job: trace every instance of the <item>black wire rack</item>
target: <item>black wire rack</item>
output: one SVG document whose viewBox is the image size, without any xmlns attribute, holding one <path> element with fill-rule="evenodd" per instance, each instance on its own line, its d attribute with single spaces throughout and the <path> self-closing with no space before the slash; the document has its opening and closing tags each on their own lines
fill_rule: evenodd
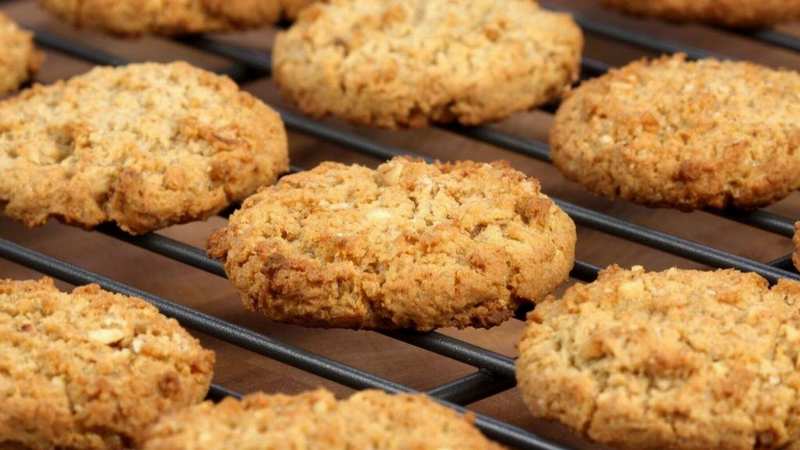
<svg viewBox="0 0 800 450">
<path fill-rule="evenodd" d="M 376 388 L 392 393 L 415 392 L 413 389 L 201 312 L 20 245 L 0 237 L 0 257 L 74 285 L 96 283 L 110 291 L 142 298 L 157 306 L 163 314 L 175 318 L 185 326 L 221 340 L 355 389 Z M 428 395 L 445 405 L 459 411 L 466 411 L 465 406 L 515 387 L 514 359 L 436 332 L 420 333 L 393 331 L 383 335 L 461 362 L 475 368 L 471 374 L 427 391 Z M 800 280 L 800 275 L 792 268 L 790 255 L 765 263 L 738 256 L 701 243 L 681 238 L 555 198 L 556 203 L 578 224 L 611 235 L 667 252 L 707 266 L 756 272 L 774 284 L 780 277 Z M 403 155 L 420 156 L 407 149 L 390 146 L 274 106 L 289 130 L 340 145 L 362 154 L 382 159 Z M 241 82 L 270 76 L 270 56 L 262 50 L 236 45 L 208 36 L 192 36 L 175 40 L 181 44 L 220 56 L 230 61 L 231 65 L 222 72 Z M 206 256 L 205 251 L 157 233 L 133 237 L 110 225 L 104 225 L 97 230 L 106 235 L 220 277 L 226 277 L 222 265 Z M 686 44 L 642 34 L 577 14 L 574 18 L 586 32 L 658 53 L 684 53 L 694 59 L 725 56 Z M 440 129 L 546 162 L 551 162 L 547 143 L 513 135 L 487 127 L 466 127 L 448 124 Z M 474 414 L 476 424 L 488 437 L 513 447 L 523 449 L 564 450 L 568 447 L 509 424 L 481 414 Z M 71 40 L 44 30 L 34 30 L 38 46 L 98 65 L 125 65 L 129 61 L 76 40 Z M 794 235 L 793 220 L 765 211 L 749 212 L 708 212 L 785 237 Z M 783 49 L 800 52 L 800 37 L 772 30 L 739 31 L 719 30 Z M 596 278 L 599 268 L 587 262 L 577 261 L 571 275 L 576 280 L 590 282 Z M 582 78 L 601 75 L 610 69 L 610 65 L 596 59 L 582 58 Z M 208 397 L 214 400 L 239 394 L 214 383 Z M 541 110 L 552 112 L 557 106 L 549 104 Z M 525 311 L 519 311 L 517 317 L 521 319 Z M 293 173 L 303 169 L 292 166 Z"/>
</svg>

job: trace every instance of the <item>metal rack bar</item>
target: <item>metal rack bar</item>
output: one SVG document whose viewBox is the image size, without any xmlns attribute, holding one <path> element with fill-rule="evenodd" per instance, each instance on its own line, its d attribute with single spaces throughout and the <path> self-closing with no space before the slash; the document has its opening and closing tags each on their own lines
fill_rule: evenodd
<svg viewBox="0 0 800 450">
<path fill-rule="evenodd" d="M 435 397 L 459 405 L 468 405 L 515 387 L 516 383 L 513 378 L 501 378 L 494 375 L 490 371 L 480 370 L 464 377 L 431 389 L 426 392 L 429 396 Z"/>
<path fill-rule="evenodd" d="M 602 22 L 591 19 L 579 14 L 573 14 L 574 20 L 586 31 L 618 41 L 633 45 L 649 51 L 661 53 L 682 53 L 686 54 L 688 58 L 696 60 L 705 58 L 730 59 L 717 53 L 692 46 L 642 34 Z"/>
<path fill-rule="evenodd" d="M 785 270 L 795 270 L 792 258 L 793 254 L 789 254 L 769 262 L 768 264 L 777 268 Z"/>
<path fill-rule="evenodd" d="M 206 397 L 209 400 L 216 402 L 218 402 L 227 397 L 233 397 L 241 400 L 242 394 L 239 393 L 219 385 L 212 384 Z"/>
<path fill-rule="evenodd" d="M 784 217 L 763 210 L 749 211 L 739 211 L 732 210 L 723 212 L 712 212 L 721 217 L 732 220 L 787 237 L 793 237 L 794 233 L 794 221 Z"/>
<path fill-rule="evenodd" d="M 772 267 L 766 264 L 755 261 L 725 252 L 712 247 L 628 222 L 590 209 L 555 200 L 557 204 L 579 224 L 642 244 L 655 248 L 711 266 L 721 268 L 733 268 L 744 271 L 757 273 L 774 283 L 781 277 L 800 280 L 800 274 L 790 272 Z"/>
<path fill-rule="evenodd" d="M 790 34 L 770 29 L 765 29 L 763 30 L 748 31 L 724 30 L 725 31 L 730 32 L 777 47 L 796 52 L 800 52 L 800 37 Z"/>
</svg>

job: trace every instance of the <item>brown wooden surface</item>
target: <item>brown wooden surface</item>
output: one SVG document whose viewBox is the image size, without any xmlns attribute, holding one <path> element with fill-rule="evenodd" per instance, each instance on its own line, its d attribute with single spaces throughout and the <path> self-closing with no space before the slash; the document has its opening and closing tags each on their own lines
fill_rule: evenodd
<svg viewBox="0 0 800 450">
<path fill-rule="evenodd" d="M 6 219 L 0 219 L 0 236 L 172 300 L 298 346 L 423 391 L 474 371 L 470 367 L 371 332 L 307 329 L 273 323 L 242 310 L 235 291 L 224 280 L 104 236 L 54 223 L 31 231 Z M 565 181 L 551 166 L 516 154 L 436 130 L 393 132 L 358 129 L 359 133 L 384 142 L 443 159 L 508 160 L 517 168 L 541 179 L 546 193 L 646 226 L 712 245 L 742 256 L 766 262 L 791 251 L 790 240 L 701 212 L 688 214 L 667 210 L 646 209 L 624 202 L 611 203 L 588 195 L 577 185 Z M 134 61 L 166 61 L 183 59 L 213 70 L 228 67 L 230 62 L 162 39 L 119 40 L 88 32 L 76 32 L 42 13 L 32 0 L 0 1 L 0 9 L 27 27 L 54 32 L 66 38 L 82 41 Z M 345 387 L 202 335 L 203 343 L 217 351 L 216 382 L 242 392 L 258 391 L 294 393 L 324 385 L 342 396 L 350 391 Z M 772 66 L 800 68 L 800 56 L 774 49 L 732 35 L 698 26 L 678 26 L 630 19 L 595 8 L 592 1 L 542 1 L 553 8 L 580 10 L 597 18 L 650 34 L 687 42 L 734 57 L 759 61 Z M 577 251 L 579 259 L 601 266 L 615 263 L 626 266 L 640 264 L 655 270 L 673 266 L 700 267 L 693 262 L 581 227 Z M 585 446 L 556 426 L 531 420 L 515 389 L 474 404 L 470 408 L 548 436 Z M 322 160 L 358 161 L 372 166 L 379 162 L 332 144 L 292 133 L 289 139 L 293 164 L 307 168 Z M 496 329 L 442 332 L 508 355 L 513 355 L 523 323 L 512 321 Z M 586 55 L 618 65 L 649 53 L 588 35 Z M 532 138 L 545 140 L 551 118 L 547 113 L 533 112 L 518 115 L 496 126 L 501 129 Z M 50 51 L 37 81 L 45 83 L 84 72 L 90 64 Z M 162 233 L 201 248 L 210 232 L 223 223 L 216 217 L 206 222 L 173 227 Z M 273 30 L 235 34 L 228 38 L 265 50 L 270 47 Z M 245 84 L 245 88 L 272 104 L 283 104 L 268 78 Z M 0 277 L 36 278 L 39 274 L 0 259 Z M 769 209 L 794 219 L 798 214 L 799 198 L 796 194 Z"/>
</svg>

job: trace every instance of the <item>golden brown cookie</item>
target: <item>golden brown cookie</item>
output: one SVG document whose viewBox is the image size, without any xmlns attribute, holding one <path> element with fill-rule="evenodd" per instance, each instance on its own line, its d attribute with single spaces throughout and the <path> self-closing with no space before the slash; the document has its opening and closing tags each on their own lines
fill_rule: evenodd
<svg viewBox="0 0 800 450">
<path fill-rule="evenodd" d="M 516 112 L 530 109 L 559 97 L 578 75 L 583 41 L 581 32 L 568 15 L 545 11 L 531 0 L 333 0 L 308 7 L 291 29 L 277 37 L 273 60 L 274 77 L 283 93 L 306 113 L 317 117 L 334 115 L 356 123 L 391 128 L 424 126 L 432 122 L 457 122 L 470 125 L 502 119 Z"/>
<path fill-rule="evenodd" d="M 728 207 L 755 208 L 781 199 L 800 187 L 800 75 L 796 72 L 770 69 L 747 63 L 710 60 L 689 63 L 683 54 L 649 61 L 640 61 L 583 84 L 569 95 L 558 111 L 550 137 L 553 161 L 566 177 L 582 184 L 595 193 L 611 198 L 622 198 L 650 206 L 673 207 L 685 210 Z"/>
<path fill-rule="evenodd" d="M 215 354 L 206 350 L 175 321 L 160 315 L 156 309 L 141 299 L 112 294 L 92 285 L 77 288 L 71 293 L 60 292 L 49 278 L 36 281 L 0 280 L 0 437 L 0 448 L 108 450 L 130 448 L 142 439 L 145 429 L 161 415 L 201 402 L 210 386 Z"/>
<path fill-rule="evenodd" d="M 301 9 L 316 0 L 160 0 L 143 2 L 135 0 L 39 0 L 42 6 L 63 20 L 77 27 L 96 29 L 124 36 L 134 36 L 149 33 L 164 35 L 174 35 L 209 32 L 227 31 L 254 28 L 275 23 L 283 17 L 294 18 Z"/>
<path fill-rule="evenodd" d="M 594 440 L 622 449 L 723 450 L 782 449 L 800 439 L 800 283 L 783 279 L 773 288 L 759 275 L 726 269 L 713 272 L 672 269 L 662 272 L 646 272 L 638 266 L 626 271 L 614 266 L 602 272 L 595 283 L 570 287 L 559 301 L 549 297 L 530 314 L 528 328 L 520 344 L 517 371 L 519 387 L 529 408 L 536 417 L 558 420 Z"/>
<path fill-rule="evenodd" d="M 362 391 L 345 400 L 337 401 L 329 391 L 317 390 L 294 396 L 257 394 L 248 395 L 241 401 L 229 398 L 217 405 L 207 402 L 166 417 L 150 429 L 143 450 L 235 449 L 258 450 L 289 448 L 296 450 L 326 449 L 335 450 L 368 449 L 393 450 L 437 450 L 448 449 L 471 450 L 501 450 L 502 447 L 487 440 L 472 424 L 470 419 L 437 404 L 423 395 L 391 395 L 378 391 Z"/>
<path fill-rule="evenodd" d="M 38 70 L 43 58 L 42 54 L 34 46 L 32 34 L 19 28 L 16 24 L 5 15 L 0 12 L 0 95 L 14 91 L 22 84 L 30 79 Z"/>
<path fill-rule="evenodd" d="M 800 0 L 647 0 L 602 0 L 606 6 L 634 15 L 660 18 L 672 21 L 685 22 L 700 22 L 721 25 L 731 27 L 749 27 L 768 26 L 784 22 L 788 22 L 800 19 Z"/>
<path fill-rule="evenodd" d="M 88 228 L 111 220 L 128 232 L 138 234 L 175 224 L 207 218 L 233 202 L 244 199 L 262 185 L 272 183 L 288 166 L 286 134 L 279 116 L 260 101 L 240 89 L 230 80 L 183 63 L 131 65 L 123 68 L 99 68 L 70 80 L 49 86 L 37 86 L 0 105 L 0 204 L 5 203 L 5 213 L 32 226 L 43 224 L 50 216 Z"/>
<path fill-rule="evenodd" d="M 241 293 L 246 308 L 263 312 L 269 319 L 310 326 L 384 329 L 409 328 L 428 330 L 439 327 L 491 327 L 509 319 L 520 304 L 542 298 L 567 278 L 574 261 L 575 225 L 540 189 L 539 182 L 501 163 L 487 164 L 466 161 L 449 164 L 431 164 L 399 157 L 374 169 L 326 162 L 313 170 L 292 175 L 248 198 L 226 226 L 209 239 L 209 254 L 225 263 L 227 275 Z"/>
</svg>

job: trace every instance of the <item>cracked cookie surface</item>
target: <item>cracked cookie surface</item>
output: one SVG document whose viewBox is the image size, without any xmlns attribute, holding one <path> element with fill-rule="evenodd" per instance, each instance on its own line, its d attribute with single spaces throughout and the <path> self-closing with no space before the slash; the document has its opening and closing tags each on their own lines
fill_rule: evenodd
<svg viewBox="0 0 800 450">
<path fill-rule="evenodd" d="M 678 208 L 684 210 L 733 207 L 748 209 L 766 205 L 783 198 L 800 186 L 800 73 L 776 70 L 747 63 L 707 60 L 688 62 L 683 54 L 649 61 L 643 60 L 584 83 L 569 95 L 557 112 L 550 138 L 553 162 L 566 177 L 582 184 L 594 193 L 610 198 L 621 198 L 650 206 Z"/>
<path fill-rule="evenodd" d="M 427 330 L 439 327 L 490 327 L 507 320 L 522 302 L 539 300 L 567 278 L 574 262 L 575 225 L 540 189 L 539 182 L 501 163 L 486 164 L 466 161 L 448 164 L 431 164 L 398 157 L 374 169 L 326 162 L 314 169 L 289 176 L 251 196 L 230 219 L 228 226 L 214 233 L 209 240 L 209 254 L 224 262 L 229 279 L 239 290 L 246 308 L 263 312 L 270 319 L 310 326 L 389 329 L 404 328 Z"/>
<path fill-rule="evenodd" d="M 301 9 L 315 0 L 154 0 L 143 2 L 139 0 L 40 0 L 40 5 L 61 19 L 77 27 L 96 29 L 123 36 L 134 36 L 148 33 L 164 35 L 173 35 L 240 30 L 260 27 L 278 22 L 282 18 L 294 19 Z"/>
<path fill-rule="evenodd" d="M 424 450 L 456 449 L 473 450 L 501 450 L 502 447 L 489 441 L 472 425 L 471 420 L 421 395 L 392 395 L 372 390 L 359 392 L 344 400 L 337 401 L 329 391 L 317 390 L 294 396 L 257 394 L 246 395 L 242 401 L 229 398 L 216 405 L 206 402 L 164 418 L 149 430 L 143 450 L 229 449 L 254 450 L 280 448 L 290 448 L 296 450 L 324 449 L 339 450 L 362 449 L 401 450 L 407 449 Z"/>
<path fill-rule="evenodd" d="M 33 35 L 29 32 L 23 30 L 5 15 L 0 12 L 0 50 L 0 87 L 0 95 L 14 91 L 31 78 L 40 66 L 43 56 L 34 46 Z"/>
<path fill-rule="evenodd" d="M 661 0 L 657 1 L 649 0 L 602 0 L 606 6 L 631 14 L 661 18 L 672 21 L 687 22 L 701 22 L 733 27 L 751 27 L 768 26 L 784 22 L 788 22 L 800 19 L 800 0 Z"/>
<path fill-rule="evenodd" d="M 603 271 L 595 283 L 570 287 L 561 299 L 547 298 L 529 316 L 528 328 L 520 344 L 516 375 L 525 401 L 536 417 L 558 420 L 592 439 L 622 449 L 730 450 L 777 449 L 797 445 L 800 435 L 800 283 L 783 279 L 771 289 L 761 276 L 726 269 L 713 272 L 673 269 L 662 272 L 645 272 L 640 266 L 627 271 L 613 266 Z"/>
<path fill-rule="evenodd" d="M 205 219 L 233 202 L 242 200 L 262 185 L 274 182 L 278 174 L 288 169 L 288 154 L 285 130 L 278 114 L 249 94 L 243 92 L 230 80 L 183 63 L 166 64 L 140 64 L 117 68 L 97 68 L 86 74 L 48 86 L 36 86 L 0 104 L 0 170 L 4 175 L 0 180 L 0 204 L 5 204 L 5 214 L 30 226 L 42 225 L 50 216 L 87 228 L 112 221 L 130 233 L 139 234 L 179 223 Z"/>
<path fill-rule="evenodd" d="M 140 440 L 145 429 L 163 413 L 174 411 L 202 401 L 209 387 L 214 363 L 214 354 L 206 350 L 175 321 L 163 316 L 144 300 L 112 294 L 92 285 L 77 288 L 70 293 L 60 292 L 49 278 L 36 281 L 0 281 L 0 422 L 0 447 L 40 449 L 79 449 L 94 450 L 130 448 Z"/>
<path fill-rule="evenodd" d="M 527 110 L 559 97 L 578 76 L 583 40 L 581 31 L 568 15 L 545 11 L 532 0 L 389 0 L 335 0 L 308 7 L 290 29 L 277 37 L 273 60 L 274 77 L 282 92 L 306 113 L 316 117 L 334 115 L 355 123 L 391 128 L 424 126 L 430 123 L 457 122 L 470 125 L 502 119 L 515 112 Z"/>
</svg>

